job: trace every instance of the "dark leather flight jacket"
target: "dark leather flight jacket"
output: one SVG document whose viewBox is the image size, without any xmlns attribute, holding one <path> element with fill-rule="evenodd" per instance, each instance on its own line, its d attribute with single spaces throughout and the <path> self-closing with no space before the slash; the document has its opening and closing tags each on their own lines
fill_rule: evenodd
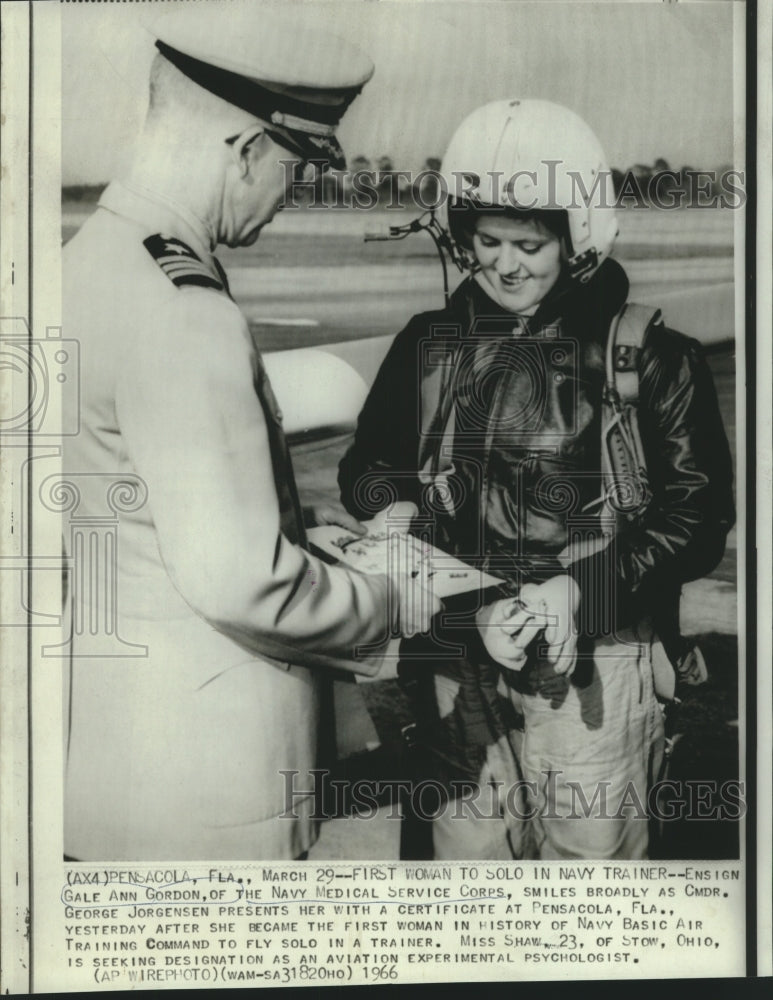
<svg viewBox="0 0 773 1000">
<path fill-rule="evenodd" d="M 586 286 L 558 284 L 532 317 L 522 318 L 502 310 L 471 277 L 456 290 L 447 309 L 415 315 L 391 345 L 362 411 L 353 443 L 338 467 L 343 503 L 352 514 L 366 520 L 393 498 L 415 501 L 436 545 L 507 580 L 511 594 L 522 584 L 569 571 L 581 589 L 580 632 L 587 637 L 605 635 L 649 617 L 670 653 L 678 654 L 678 603 L 681 584 L 705 575 L 719 564 L 734 517 L 731 457 L 712 379 L 698 343 L 657 323 L 650 327 L 637 361 L 640 387 L 639 424 L 652 494 L 650 504 L 615 520 L 613 545 L 565 566 L 558 557 L 572 540 L 597 538 L 601 530 L 605 481 L 601 462 L 602 396 L 605 379 L 605 348 L 611 321 L 628 297 L 629 282 L 620 264 L 608 259 Z"/>
</svg>

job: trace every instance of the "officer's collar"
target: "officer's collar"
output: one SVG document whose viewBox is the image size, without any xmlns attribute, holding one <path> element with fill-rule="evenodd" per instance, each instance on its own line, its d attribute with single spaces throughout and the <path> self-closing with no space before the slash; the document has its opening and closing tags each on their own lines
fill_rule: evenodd
<svg viewBox="0 0 773 1000">
<path fill-rule="evenodd" d="M 145 187 L 125 181 L 113 181 L 105 190 L 99 200 L 99 207 L 143 225 L 148 231 L 177 237 L 187 244 L 205 261 L 211 256 L 210 235 L 204 222 L 188 209 L 163 195 Z"/>
</svg>

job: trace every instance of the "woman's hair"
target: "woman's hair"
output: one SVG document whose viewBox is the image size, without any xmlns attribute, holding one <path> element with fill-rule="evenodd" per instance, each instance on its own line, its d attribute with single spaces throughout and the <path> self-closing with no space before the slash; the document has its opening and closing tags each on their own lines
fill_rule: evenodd
<svg viewBox="0 0 773 1000">
<path fill-rule="evenodd" d="M 468 251 L 472 250 L 472 240 L 478 219 L 483 216 L 498 216 L 524 222 L 533 221 L 550 232 L 560 240 L 565 241 L 570 250 L 568 216 L 566 210 L 523 209 L 507 206 L 473 206 L 467 200 L 451 199 L 448 205 L 448 219 L 450 232 L 455 242 Z"/>
</svg>

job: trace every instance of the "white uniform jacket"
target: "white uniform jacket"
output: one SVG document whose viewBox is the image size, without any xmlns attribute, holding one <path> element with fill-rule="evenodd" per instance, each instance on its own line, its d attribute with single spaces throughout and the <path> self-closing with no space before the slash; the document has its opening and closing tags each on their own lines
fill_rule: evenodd
<svg viewBox="0 0 773 1000">
<path fill-rule="evenodd" d="M 330 735 L 330 718 L 325 711 L 329 667 L 370 674 L 378 670 L 378 656 L 355 659 L 356 647 L 377 646 L 385 637 L 387 578 L 368 577 L 324 565 L 302 549 L 304 534 L 280 416 L 245 318 L 229 296 L 201 223 L 153 193 L 114 183 L 105 191 L 98 209 L 64 250 L 64 329 L 81 343 L 80 432 L 65 442 L 64 472 L 78 501 L 64 532 L 76 569 L 70 586 L 73 619 L 71 660 L 65 678 L 65 853 L 82 860 L 277 859 L 297 857 L 315 840 L 314 799 L 294 797 L 287 819 L 286 771 L 296 771 L 294 789 L 311 790 L 310 769 L 320 766 L 320 747 Z M 120 509 L 115 545 L 96 569 L 82 531 L 76 544 L 72 526 Z M 102 601 L 116 605 L 115 655 L 100 655 L 92 626 Z"/>
</svg>

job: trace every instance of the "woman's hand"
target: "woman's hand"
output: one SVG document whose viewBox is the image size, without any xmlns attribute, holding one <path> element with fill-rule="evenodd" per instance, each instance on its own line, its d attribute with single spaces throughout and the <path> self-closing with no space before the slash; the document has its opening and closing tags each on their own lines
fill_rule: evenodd
<svg viewBox="0 0 773 1000">
<path fill-rule="evenodd" d="M 495 660 L 509 669 L 521 670 L 526 661 L 528 646 L 543 628 L 547 648 L 546 658 L 558 674 L 571 673 L 576 665 L 577 632 L 576 619 L 580 596 L 579 588 L 574 580 L 566 575 L 558 575 L 540 584 L 527 584 L 521 590 L 517 598 L 499 601 L 480 610 L 476 619 L 486 649 Z"/>
<path fill-rule="evenodd" d="M 348 531 L 357 536 L 365 535 L 367 529 L 356 519 L 346 511 L 344 507 L 338 502 L 330 502 L 316 505 L 304 510 L 304 520 L 307 528 L 324 525 L 336 525 Z"/>
<path fill-rule="evenodd" d="M 411 501 L 396 501 L 373 516 L 373 530 L 387 530 L 391 533 L 407 534 L 410 529 L 411 523 L 418 514 L 418 506 Z"/>
<path fill-rule="evenodd" d="M 518 600 L 522 606 L 510 620 L 506 626 L 521 629 L 529 623 L 538 623 L 544 628 L 547 647 L 546 658 L 558 674 L 570 674 L 576 666 L 576 652 L 578 635 L 576 625 L 576 617 L 580 600 L 580 591 L 576 582 L 569 575 L 557 575 L 540 584 L 527 584 L 519 591 Z"/>
<path fill-rule="evenodd" d="M 518 599 L 507 598 L 495 602 L 480 609 L 476 614 L 476 621 L 484 646 L 491 657 L 502 666 L 515 671 L 520 671 L 526 663 L 527 654 L 526 649 L 535 634 L 534 630 L 527 627 L 526 621 L 516 630 L 510 623 L 522 605 Z"/>
</svg>

